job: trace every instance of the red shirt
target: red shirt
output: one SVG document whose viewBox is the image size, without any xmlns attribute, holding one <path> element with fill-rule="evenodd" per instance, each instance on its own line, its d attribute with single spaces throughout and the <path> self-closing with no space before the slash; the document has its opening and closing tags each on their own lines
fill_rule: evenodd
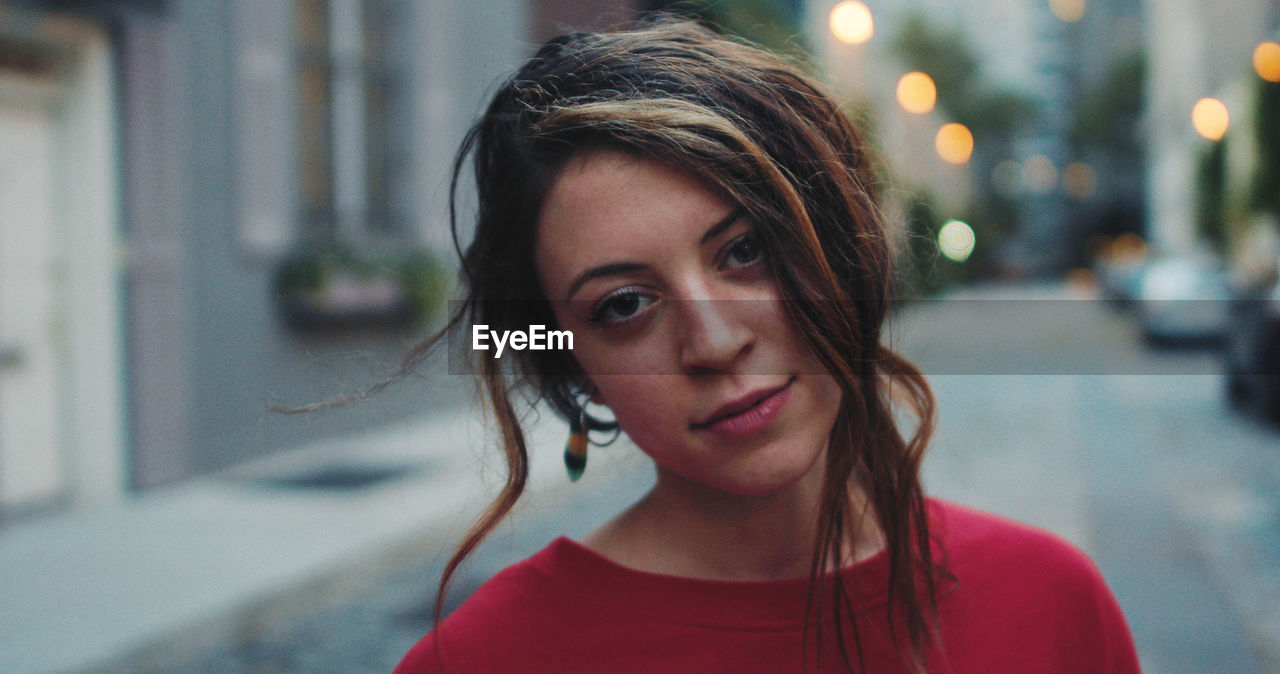
<svg viewBox="0 0 1280 674">
<path fill-rule="evenodd" d="M 559 538 L 534 556 L 499 573 L 406 654 L 396 674 L 427 672 L 557 674 L 578 672 L 641 673 L 725 672 L 770 674 L 805 671 L 803 640 L 808 579 L 773 582 L 706 581 L 645 573 L 622 567 L 566 538 Z M 929 520 L 951 579 L 943 583 L 939 604 L 941 643 L 929 652 L 931 672 L 1058 672 L 1071 673 L 1139 672 L 1135 650 L 1124 617 L 1095 566 L 1081 551 L 1050 533 L 953 504 L 931 500 Z M 841 571 L 851 589 L 866 673 L 907 671 L 888 634 L 887 603 L 888 557 L 883 552 Z M 826 623 L 824 671 L 841 671 L 832 615 Z M 817 671 L 811 623 L 807 670 Z M 447 669 L 439 669 L 435 649 L 440 648 Z"/>
</svg>

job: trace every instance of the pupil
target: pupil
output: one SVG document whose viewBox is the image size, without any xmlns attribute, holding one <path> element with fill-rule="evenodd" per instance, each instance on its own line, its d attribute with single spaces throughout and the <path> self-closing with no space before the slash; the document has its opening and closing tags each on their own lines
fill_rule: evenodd
<svg viewBox="0 0 1280 674">
<path fill-rule="evenodd" d="M 616 299 L 613 303 L 615 312 L 621 316 L 628 316 L 634 313 L 638 308 L 639 298 L 633 295 L 629 295 L 621 298 Z"/>
<path fill-rule="evenodd" d="M 746 263 L 755 260 L 758 254 L 757 248 L 752 240 L 748 239 L 739 242 L 732 250 L 732 255 L 735 261 L 741 263 Z"/>
</svg>

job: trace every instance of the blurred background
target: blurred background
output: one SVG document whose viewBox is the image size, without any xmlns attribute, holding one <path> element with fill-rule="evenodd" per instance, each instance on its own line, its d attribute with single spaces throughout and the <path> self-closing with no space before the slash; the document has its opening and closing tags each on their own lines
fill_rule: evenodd
<svg viewBox="0 0 1280 674">
<path fill-rule="evenodd" d="M 665 2 L 660 0 L 0 0 L 0 671 L 386 671 L 427 628 L 439 563 L 492 491 L 497 470 L 468 378 L 448 375 L 438 356 L 365 402 L 295 416 L 271 411 L 361 391 L 393 372 L 407 349 L 440 320 L 457 275 L 447 213 L 448 178 L 457 144 L 500 78 L 556 33 L 620 26 L 652 11 L 677 12 L 794 56 L 828 86 L 880 154 L 883 206 L 899 240 L 901 304 L 889 340 L 931 374 L 943 414 L 926 485 L 932 492 L 1047 527 L 1081 546 L 1098 561 L 1130 618 L 1147 671 L 1280 671 L 1280 220 L 1280 3 L 1269 0 L 716 0 Z M 531 501 L 460 577 L 454 603 L 488 574 L 564 533 L 582 533 L 639 494 L 651 478 L 633 450 L 607 450 L 573 492 L 557 471 L 564 430 L 545 415 L 531 419 L 535 471 Z"/>
</svg>

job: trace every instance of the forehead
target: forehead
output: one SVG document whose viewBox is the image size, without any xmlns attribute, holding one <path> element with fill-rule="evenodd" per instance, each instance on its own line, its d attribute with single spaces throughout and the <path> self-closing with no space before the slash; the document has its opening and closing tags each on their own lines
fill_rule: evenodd
<svg viewBox="0 0 1280 674">
<path fill-rule="evenodd" d="M 729 203 L 692 174 L 657 160 L 606 150 L 590 152 L 569 162 L 552 184 L 539 217 L 534 247 L 540 274 L 549 293 L 561 292 L 557 277 L 571 275 L 595 265 L 621 261 L 654 262 L 674 252 L 673 248 L 683 246 L 691 239 L 696 244 L 702 233 L 732 209 Z"/>
</svg>

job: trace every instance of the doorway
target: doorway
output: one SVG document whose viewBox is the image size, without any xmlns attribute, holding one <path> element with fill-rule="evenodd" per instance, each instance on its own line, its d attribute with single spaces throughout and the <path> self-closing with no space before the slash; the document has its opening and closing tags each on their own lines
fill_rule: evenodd
<svg viewBox="0 0 1280 674">
<path fill-rule="evenodd" d="M 57 108 L 60 91 L 52 71 L 37 54 L 17 52 L 0 41 L 0 514 L 53 502 L 65 491 L 67 484 L 60 427 L 60 398 L 59 289 L 61 243 L 57 225 L 55 185 L 55 141 Z"/>
</svg>

